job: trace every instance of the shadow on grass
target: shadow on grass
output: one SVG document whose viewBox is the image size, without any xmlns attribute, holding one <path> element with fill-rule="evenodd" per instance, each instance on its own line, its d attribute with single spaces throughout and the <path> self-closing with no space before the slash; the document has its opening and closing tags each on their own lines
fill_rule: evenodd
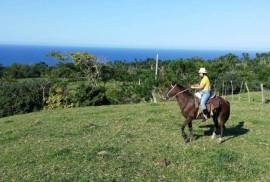
<svg viewBox="0 0 270 182">
<path fill-rule="evenodd" d="M 227 127 L 224 129 L 224 133 L 223 136 L 229 138 L 224 139 L 223 142 L 227 141 L 234 138 L 238 137 L 245 134 L 249 132 L 249 129 L 244 128 L 244 121 L 240 121 L 236 126 L 231 127 Z M 214 130 L 214 126 L 213 124 L 211 125 L 198 126 L 201 128 L 208 128 L 208 130 L 206 131 L 204 131 L 204 135 L 198 135 L 194 137 L 197 139 L 201 137 L 207 136 L 211 136 Z"/>
</svg>

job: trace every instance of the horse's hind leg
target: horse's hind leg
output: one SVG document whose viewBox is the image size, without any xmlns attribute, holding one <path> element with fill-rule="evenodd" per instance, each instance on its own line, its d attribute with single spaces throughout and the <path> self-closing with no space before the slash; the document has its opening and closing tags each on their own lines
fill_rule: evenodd
<svg viewBox="0 0 270 182">
<path fill-rule="evenodd" d="M 214 126 L 214 130 L 212 134 L 212 137 L 210 138 L 214 139 L 216 137 L 218 128 L 219 127 L 218 124 L 217 116 L 215 115 L 213 116 Z"/>
<path fill-rule="evenodd" d="M 189 131 L 189 140 L 192 141 L 193 139 L 193 133 L 192 122 L 190 122 L 188 123 Z"/>
<path fill-rule="evenodd" d="M 223 137 L 224 127 L 224 123 L 222 123 L 224 122 L 220 123 L 220 132 L 219 143 L 221 144 L 223 142 L 223 138 L 221 137 Z"/>
<path fill-rule="evenodd" d="M 223 135 L 225 126 L 225 122 L 223 117 L 222 116 L 221 114 L 218 118 L 219 123 L 220 131 L 219 143 L 221 144 L 223 141 L 223 137 L 222 139 Z"/>
</svg>

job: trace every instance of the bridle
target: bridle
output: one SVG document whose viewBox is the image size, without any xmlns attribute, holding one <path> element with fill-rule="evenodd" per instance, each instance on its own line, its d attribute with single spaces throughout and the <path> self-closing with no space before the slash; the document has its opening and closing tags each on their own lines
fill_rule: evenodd
<svg viewBox="0 0 270 182">
<path fill-rule="evenodd" d="M 174 89 L 177 85 L 178 84 L 173 85 L 175 86 L 171 85 L 172 88 L 168 91 L 167 96 L 169 99 L 169 94 L 173 89 L 174 91 Z M 184 90 L 183 90 L 177 93 L 173 96 L 171 97 L 174 97 L 184 92 L 189 90 L 190 89 L 186 89 Z"/>
</svg>

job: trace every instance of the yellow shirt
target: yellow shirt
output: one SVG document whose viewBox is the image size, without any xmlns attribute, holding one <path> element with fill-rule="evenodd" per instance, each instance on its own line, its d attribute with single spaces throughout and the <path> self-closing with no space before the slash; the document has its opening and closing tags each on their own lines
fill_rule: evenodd
<svg viewBox="0 0 270 182">
<path fill-rule="evenodd" d="M 201 88 L 202 87 L 203 87 L 203 91 L 210 91 L 210 82 L 207 76 L 205 74 L 200 83 Z"/>
</svg>

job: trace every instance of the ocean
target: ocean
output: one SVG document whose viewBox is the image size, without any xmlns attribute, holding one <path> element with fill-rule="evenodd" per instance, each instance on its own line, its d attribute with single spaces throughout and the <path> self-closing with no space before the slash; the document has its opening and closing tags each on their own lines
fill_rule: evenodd
<svg viewBox="0 0 270 182">
<path fill-rule="evenodd" d="M 155 58 L 158 53 L 161 60 L 169 60 L 173 59 L 186 58 L 199 57 L 208 60 L 213 59 L 226 54 L 232 53 L 240 57 L 244 51 L 206 50 L 192 50 L 160 49 L 141 49 L 113 48 L 97 48 L 77 47 L 43 46 L 38 46 L 6 45 L 0 45 L 0 64 L 7 66 L 14 63 L 25 64 L 32 64 L 38 62 L 43 61 L 50 65 L 58 64 L 58 61 L 52 58 L 47 56 L 47 54 L 53 51 L 67 52 L 76 51 L 82 51 L 90 53 L 98 57 L 101 61 L 105 62 L 122 61 L 126 61 L 143 60 L 149 58 Z M 249 51 L 250 56 L 253 57 L 256 55 L 256 52 Z"/>
</svg>

